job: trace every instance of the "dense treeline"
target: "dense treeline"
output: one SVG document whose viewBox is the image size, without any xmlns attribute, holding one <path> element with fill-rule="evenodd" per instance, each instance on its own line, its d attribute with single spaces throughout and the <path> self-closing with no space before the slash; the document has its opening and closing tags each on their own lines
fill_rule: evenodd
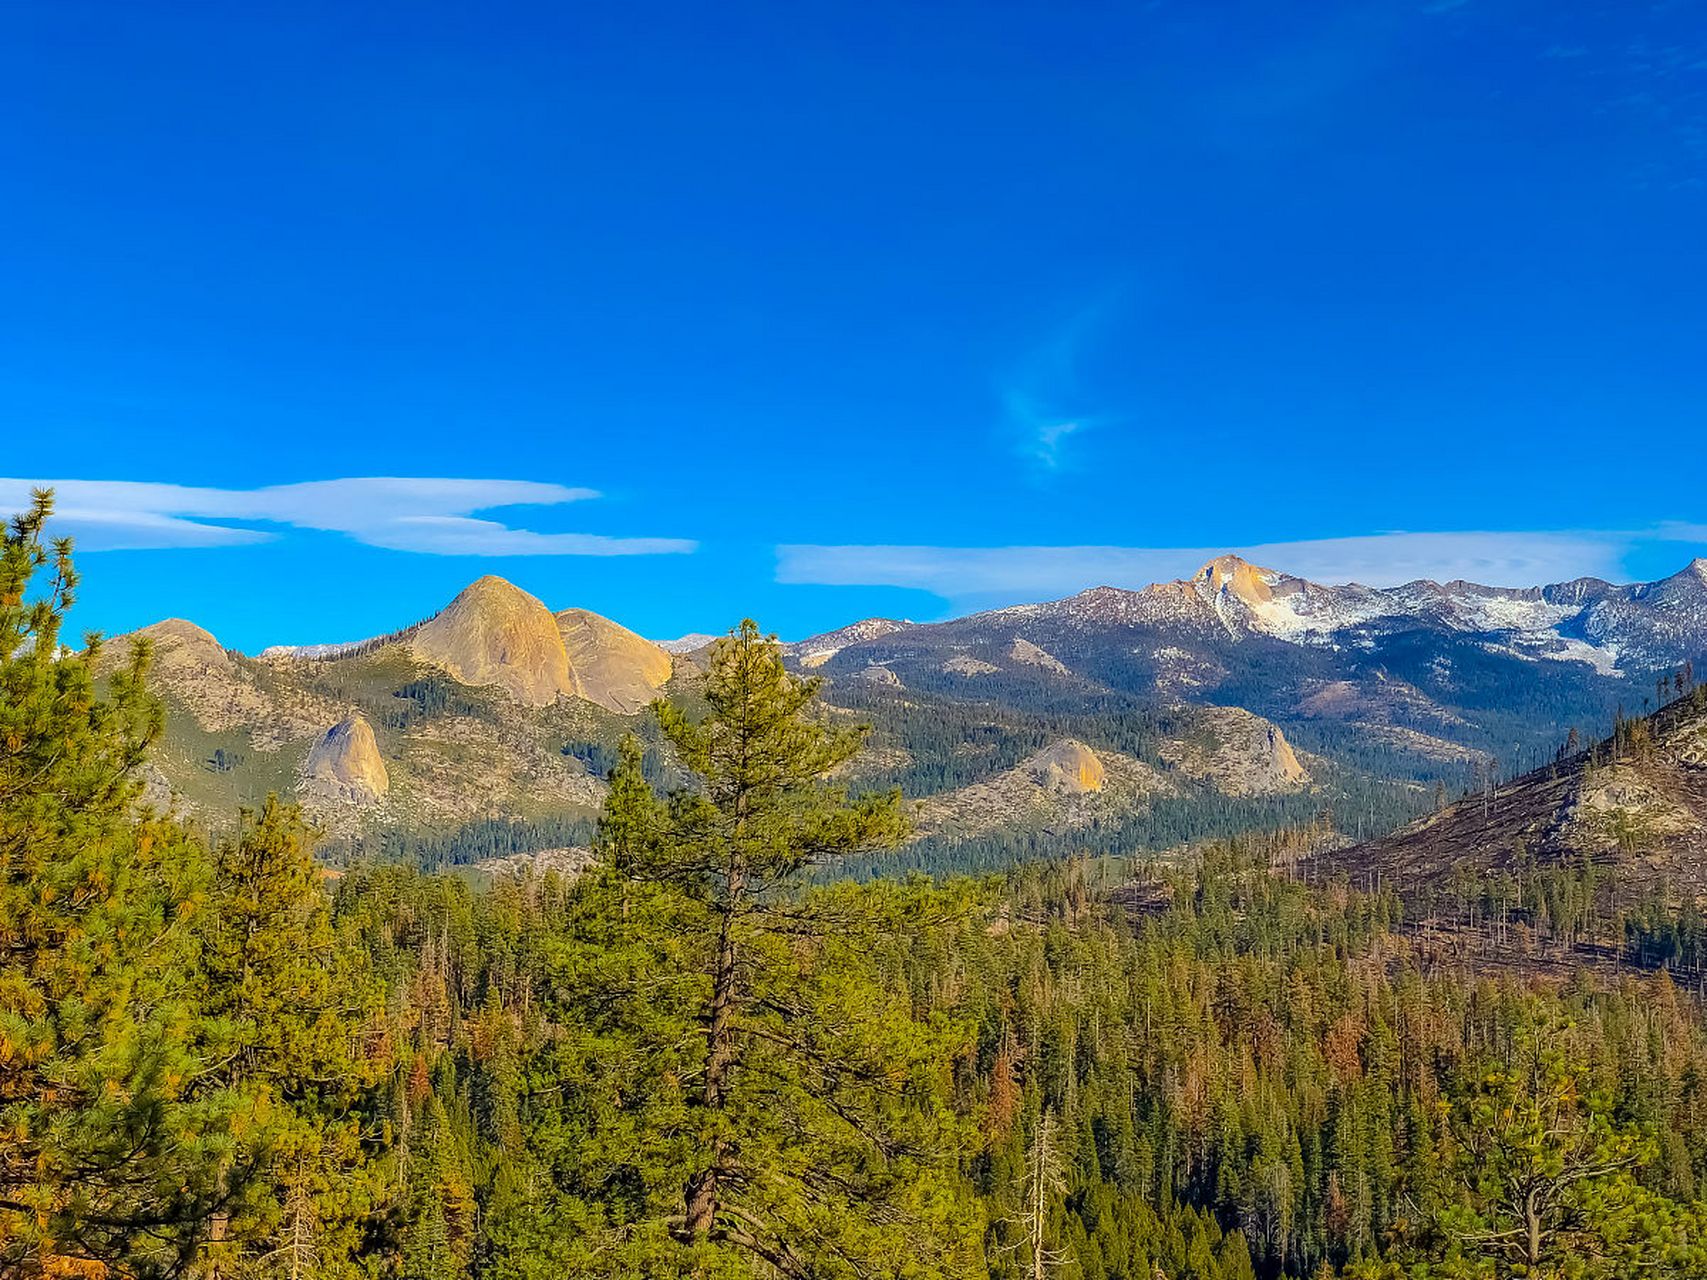
<svg viewBox="0 0 1707 1280">
<path fill-rule="evenodd" d="M 391 828 L 329 842 L 320 850 L 325 860 L 341 865 L 370 861 L 386 862 L 403 861 L 428 870 L 468 865 L 479 861 L 550 849 L 587 845 L 593 835 L 593 821 L 572 815 L 537 819 L 499 818 L 477 819 L 445 831 Z"/>
<path fill-rule="evenodd" d="M 148 653 L 64 652 L 57 630 L 76 583 L 65 549 L 40 546 L 45 504 L 13 524 L 0 559 L 0 1268 L 5 1276 L 390 1277 L 1039 1277 L 1235 1280 L 1261 1276 L 1674 1277 L 1702 1275 L 1700 1200 L 1707 1182 L 1707 1042 L 1698 1013 L 1663 976 L 1536 986 L 1413 961 L 1394 896 L 1304 887 L 1269 874 L 1274 848 L 1220 844 L 1193 865 L 1104 889 L 1105 864 L 1073 860 L 991 881 L 812 882 L 813 868 L 889 846 L 903 834 L 896 793 L 845 794 L 826 782 L 860 738 L 813 713 L 814 696 L 750 623 L 718 649 L 696 714 L 661 708 L 657 729 L 695 783 L 660 796 L 636 740 L 623 745 L 587 875 L 476 882 L 392 863 L 321 872 L 299 814 L 270 801 L 222 843 L 135 808 L 134 776 L 160 723 L 143 681 Z"/>
<path fill-rule="evenodd" d="M 1154 797 L 1143 809 L 1108 820 L 1095 820 L 1080 828 L 1060 832 L 1042 827 L 1010 827 L 969 838 L 937 837 L 914 841 L 903 848 L 862 859 L 836 869 L 837 873 L 865 878 L 920 872 L 933 876 L 1001 872 L 1038 861 L 1056 861 L 1093 852 L 1166 851 L 1199 841 L 1227 839 L 1254 833 L 1298 829 L 1325 821 L 1329 829 L 1359 835 L 1393 829 L 1429 811 L 1428 795 L 1350 773 L 1337 776 L 1334 797 L 1330 802 L 1314 791 L 1232 797 L 1208 785 L 1175 777 L 1182 794 Z"/>
<path fill-rule="evenodd" d="M 440 674 L 434 674 L 405 682 L 392 695 L 393 705 L 384 709 L 380 716 L 381 722 L 391 729 L 405 730 L 420 722 L 448 715 L 476 716 L 485 711 L 484 704 L 466 694 L 463 687 Z"/>
</svg>

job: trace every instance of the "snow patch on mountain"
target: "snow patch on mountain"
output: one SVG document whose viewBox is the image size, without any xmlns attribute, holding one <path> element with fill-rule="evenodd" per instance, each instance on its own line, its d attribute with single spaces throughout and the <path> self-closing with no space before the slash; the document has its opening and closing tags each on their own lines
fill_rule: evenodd
<svg viewBox="0 0 1707 1280">
<path fill-rule="evenodd" d="M 341 656 L 373 643 L 376 638 L 355 641 L 298 645 L 274 645 L 262 649 L 258 656 L 262 659 L 298 659 L 315 660 Z"/>
<path fill-rule="evenodd" d="M 1239 642 L 1256 637 L 1337 650 L 1372 651 L 1384 636 L 1420 626 L 1486 638 L 1487 646 L 1531 660 L 1582 662 L 1611 677 L 1668 665 L 1707 646 L 1707 560 L 1698 560 L 1678 574 L 1654 583 L 1618 586 L 1592 578 L 1534 588 L 1500 588 L 1465 582 L 1417 581 L 1386 589 L 1355 584 L 1326 586 L 1224 555 L 1206 564 L 1190 578 L 1133 591 L 1104 585 L 1051 604 L 1017 606 L 977 616 L 980 623 L 1054 624 L 1078 635 L 1126 627 Z"/>
<path fill-rule="evenodd" d="M 908 621 L 883 618 L 869 618 L 854 623 L 834 631 L 782 646 L 784 654 L 795 659 L 803 666 L 810 668 L 821 666 L 844 648 L 857 643 L 882 638 L 910 628 L 915 624 Z"/>
</svg>

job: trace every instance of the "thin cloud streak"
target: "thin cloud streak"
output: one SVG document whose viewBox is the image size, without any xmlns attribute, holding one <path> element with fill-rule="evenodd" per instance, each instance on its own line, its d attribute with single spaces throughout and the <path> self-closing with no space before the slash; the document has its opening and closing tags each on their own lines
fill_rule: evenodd
<svg viewBox="0 0 1707 1280">
<path fill-rule="evenodd" d="M 1105 424 L 1107 416 L 1091 410 L 1080 373 L 1086 347 L 1106 320 L 1107 302 L 1083 308 L 1048 341 L 1032 350 L 1005 378 L 999 389 L 1006 430 L 1017 455 L 1047 473 L 1064 469 L 1070 461 L 1066 446 L 1073 437 Z"/>
<path fill-rule="evenodd" d="M 617 556 L 691 553 L 698 543 L 686 539 L 536 532 L 477 517 L 476 513 L 518 506 L 555 506 L 598 498 L 598 491 L 533 481 L 438 478 L 354 477 L 248 489 L 231 489 L 124 481 L 0 479 L 0 510 L 22 510 L 33 488 L 52 488 L 57 498 L 52 532 L 73 536 L 84 551 L 228 547 L 275 540 L 277 531 L 208 522 L 231 521 L 340 533 L 366 545 L 401 552 L 445 556 Z"/>
<path fill-rule="evenodd" d="M 1077 420 L 1034 419 L 1028 422 L 1022 422 L 1021 429 L 1024 437 L 1029 443 L 1026 450 L 1029 456 L 1049 470 L 1059 469 L 1062 463 L 1062 450 L 1068 438 L 1080 431 L 1085 424 Z M 1017 421 L 1022 420 L 1018 410 L 1010 410 Z"/>
<path fill-rule="evenodd" d="M 1588 576 L 1618 578 L 1630 550 L 1641 540 L 1690 541 L 1656 529 L 1645 534 L 1617 532 L 1402 532 L 1233 547 L 1161 548 L 1101 546 L 934 547 L 930 546 L 788 545 L 778 547 L 777 581 L 789 584 L 902 587 L 927 591 L 950 601 L 1022 601 L 1061 596 L 1098 585 L 1134 588 L 1186 576 L 1217 555 L 1233 552 L 1259 564 L 1316 581 L 1388 586 L 1421 579 L 1462 579 L 1500 586 L 1530 586 Z"/>
</svg>

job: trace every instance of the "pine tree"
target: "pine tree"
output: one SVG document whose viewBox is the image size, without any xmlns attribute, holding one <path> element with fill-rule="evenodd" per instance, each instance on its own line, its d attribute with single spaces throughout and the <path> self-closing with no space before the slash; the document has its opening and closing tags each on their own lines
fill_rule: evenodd
<svg viewBox="0 0 1707 1280">
<path fill-rule="evenodd" d="M 675 794 L 658 876 L 705 907 L 715 931 L 704 1020 L 707 1049 L 701 1086 L 691 1104 L 703 1137 L 699 1165 L 687 1180 L 681 1237 L 691 1242 L 716 1235 L 747 1247 L 781 1269 L 797 1269 L 789 1242 L 764 1220 L 750 1220 L 729 1202 L 728 1186 L 741 1176 L 740 1133 L 730 1131 L 731 1085 L 754 1038 L 744 1021 L 756 994 L 752 965 L 767 960 L 760 935 L 770 923 L 766 898 L 790 885 L 815 860 L 893 844 L 904 829 L 896 795 L 881 796 L 853 806 L 819 780 L 857 753 L 862 737 L 858 730 L 835 730 L 805 714 L 818 693 L 819 681 L 793 679 L 784 668 L 779 649 L 749 619 L 713 649 L 706 696 L 711 713 L 699 724 L 666 703 L 658 708 L 663 732 L 702 787 Z"/>
<path fill-rule="evenodd" d="M 625 922 L 630 912 L 630 883 L 647 870 L 659 829 L 661 814 L 651 786 L 645 777 L 643 748 L 637 736 L 627 734 L 619 745 L 618 761 L 609 778 L 609 789 L 600 817 L 593 846 L 594 853 L 617 878 L 620 888 L 620 914 Z"/>
<path fill-rule="evenodd" d="M 776 646 L 749 621 L 713 650 L 702 719 L 663 705 L 656 709 L 666 739 L 693 780 L 658 806 L 643 783 L 632 743 L 617 770 L 598 839 L 607 864 L 575 886 L 548 1010 L 568 1028 L 541 1065 L 563 1083 L 566 1108 L 530 1114 L 531 1147 L 559 1190 L 542 1211 L 587 1242 L 587 1254 L 559 1253 L 559 1266 L 637 1272 L 835 1277 L 874 1274 L 954 1275 L 976 1257 L 977 1216 L 953 1211 L 945 1188 L 973 1131 L 945 1105 L 946 1065 L 967 1043 L 964 1026 L 922 1023 L 883 965 L 924 913 L 954 911 L 946 896 L 913 890 L 808 889 L 808 874 L 823 861 L 892 844 L 905 828 L 896 793 L 850 798 L 826 777 L 860 748 L 859 729 L 832 727 L 814 705 L 818 682 L 791 677 Z M 558 1144 L 570 1131 L 583 1135 L 571 1162 Z M 532 1274 L 524 1260 L 512 1257 L 499 1274 Z M 502 1229 L 520 1239 L 531 1230 L 512 1218 Z"/>
<path fill-rule="evenodd" d="M 1058 1150 L 1054 1115 L 1045 1107 L 1038 1116 L 1026 1156 L 1020 1221 L 1022 1236 L 1019 1247 L 1023 1255 L 1024 1273 L 1028 1280 L 1046 1280 L 1070 1262 L 1067 1252 L 1050 1246 L 1049 1225 L 1054 1203 L 1067 1192 L 1067 1180 Z"/>
<path fill-rule="evenodd" d="M 313 834 L 296 808 L 269 796 L 259 812 L 243 811 L 240 834 L 222 843 L 216 855 L 211 901 L 202 926 L 201 1006 L 214 1028 L 212 1050 L 218 1080 L 244 1104 L 249 1119 L 221 1165 L 220 1178 L 247 1194 L 232 1192 L 215 1221 L 208 1271 L 213 1275 L 248 1274 L 259 1257 L 303 1264 L 302 1239 L 313 1239 L 317 1275 L 335 1274 L 356 1243 L 348 1192 L 364 1178 L 352 1109 L 366 1080 L 349 1054 L 350 1030 L 369 1009 L 364 981 L 334 933 L 330 903 L 312 854 Z"/>
<path fill-rule="evenodd" d="M 1707 1264 L 1707 1243 L 1694 1213 L 1641 1185 L 1635 1174 L 1653 1155 L 1652 1135 L 1612 1117 L 1612 1098 L 1594 1087 L 1585 1064 L 1571 1062 L 1561 1044 L 1565 1028 L 1523 1028 L 1515 1061 L 1491 1066 L 1471 1079 L 1445 1106 L 1451 1134 L 1447 1168 L 1463 1189 L 1460 1199 L 1442 1215 L 1442 1231 L 1451 1244 L 1439 1274 L 1469 1279 L 1489 1271 L 1541 1280 L 1612 1280 L 1636 1274 L 1679 1278 L 1698 1275 Z"/>
<path fill-rule="evenodd" d="M 30 510 L 12 521 L 0 547 L 0 1135 L 0 1271 L 12 1274 L 76 1267 L 80 1261 L 121 1264 L 133 1275 L 175 1267 L 192 1255 L 216 1194 L 208 1174 L 225 1134 L 225 1099 L 203 1092 L 196 1013 L 185 997 L 196 960 L 192 924 L 203 892 L 201 851 L 177 824 L 134 814 L 137 767 L 161 726 L 161 708 L 145 691 L 146 644 L 111 665 L 95 636 L 79 654 L 61 648 L 61 627 L 77 583 L 68 541 L 42 545 L 52 497 L 39 492 Z M 47 588 L 31 596 L 38 573 L 46 569 Z"/>
</svg>

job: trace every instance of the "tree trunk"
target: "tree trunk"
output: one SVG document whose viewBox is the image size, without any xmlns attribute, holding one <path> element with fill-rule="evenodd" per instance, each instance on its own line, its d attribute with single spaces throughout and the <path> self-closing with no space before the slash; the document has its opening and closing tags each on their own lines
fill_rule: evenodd
<svg viewBox="0 0 1707 1280">
<path fill-rule="evenodd" d="M 708 1054 L 705 1079 L 700 1101 L 705 1111 L 713 1116 L 722 1109 L 726 1082 L 736 1052 L 731 1024 L 735 1001 L 737 950 L 734 927 L 745 879 L 738 868 L 730 874 L 728 899 L 720 925 L 708 1029 Z M 728 1143 L 721 1134 L 712 1139 L 710 1165 L 690 1178 L 686 1186 L 686 1208 L 684 1235 L 691 1240 L 709 1233 L 718 1209 L 719 1182 L 728 1156 Z"/>
<path fill-rule="evenodd" d="M 1526 1263 L 1532 1273 L 1537 1270 L 1540 1264 L 1542 1251 L 1542 1227 L 1541 1216 L 1531 1195 L 1525 1206 L 1525 1212 L 1527 1232 L 1526 1249 Z"/>
</svg>

